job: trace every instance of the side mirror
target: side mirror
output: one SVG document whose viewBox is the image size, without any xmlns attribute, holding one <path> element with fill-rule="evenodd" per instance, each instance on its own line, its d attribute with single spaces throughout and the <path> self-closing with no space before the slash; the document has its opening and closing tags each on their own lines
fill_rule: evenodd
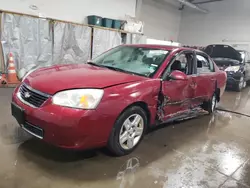
<svg viewBox="0 0 250 188">
<path fill-rule="evenodd" d="M 172 72 L 169 76 L 170 79 L 175 80 L 183 80 L 183 81 L 188 79 L 188 78 L 186 74 L 180 71 L 176 70 Z"/>
</svg>

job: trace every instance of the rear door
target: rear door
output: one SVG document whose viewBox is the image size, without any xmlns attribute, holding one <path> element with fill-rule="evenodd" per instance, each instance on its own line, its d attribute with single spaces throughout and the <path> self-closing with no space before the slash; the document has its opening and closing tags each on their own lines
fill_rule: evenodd
<svg viewBox="0 0 250 188">
<path fill-rule="evenodd" d="M 173 117 L 178 116 L 178 114 L 190 108 L 191 103 L 190 102 L 192 99 L 194 95 L 194 86 L 192 74 L 193 72 L 193 68 L 192 66 L 194 62 L 194 53 L 191 51 L 185 51 L 178 54 L 176 56 L 171 62 L 166 69 L 166 70 L 163 76 L 162 87 L 162 93 L 163 97 L 162 101 L 163 101 L 160 106 L 159 116 L 162 121 L 165 121 Z M 170 75 L 173 70 L 171 68 L 175 62 L 176 61 L 180 61 L 181 63 L 181 67 L 180 71 L 184 72 L 188 76 L 188 80 L 167 80 L 168 75 Z"/>
<path fill-rule="evenodd" d="M 193 79 L 196 84 L 196 88 L 194 92 L 194 99 L 192 102 L 196 105 L 202 104 L 204 100 L 207 100 L 211 98 L 215 90 L 216 81 L 215 76 L 215 70 L 214 65 L 210 58 L 205 54 L 201 52 L 196 52 L 195 55 L 195 73 L 197 73 L 193 75 Z"/>
</svg>

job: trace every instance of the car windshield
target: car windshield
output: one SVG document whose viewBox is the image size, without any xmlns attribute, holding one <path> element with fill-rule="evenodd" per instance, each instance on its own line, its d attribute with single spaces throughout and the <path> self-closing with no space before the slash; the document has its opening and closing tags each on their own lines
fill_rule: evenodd
<svg viewBox="0 0 250 188">
<path fill-rule="evenodd" d="M 169 51 L 163 49 L 149 48 L 145 47 L 127 46 L 120 46 L 109 50 L 109 51 L 102 54 L 88 63 L 94 65 L 109 68 L 113 70 L 124 72 L 132 74 L 135 74 L 148 77 L 152 77 L 164 61 L 169 53 Z"/>
</svg>

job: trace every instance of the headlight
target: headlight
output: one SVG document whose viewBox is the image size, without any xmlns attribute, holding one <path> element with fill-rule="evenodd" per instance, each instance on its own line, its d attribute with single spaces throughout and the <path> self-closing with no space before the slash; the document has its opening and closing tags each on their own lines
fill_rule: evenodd
<svg viewBox="0 0 250 188">
<path fill-rule="evenodd" d="M 239 71 L 240 67 L 241 66 L 230 66 L 226 68 L 225 71 L 230 72 L 232 71 L 235 72 Z"/>
<path fill-rule="evenodd" d="M 68 90 L 60 92 L 54 95 L 52 99 L 53 104 L 54 104 L 67 107 L 83 109 L 95 109 L 101 100 L 103 95 L 104 91 L 100 89 L 76 89 L 72 90 Z"/>
</svg>

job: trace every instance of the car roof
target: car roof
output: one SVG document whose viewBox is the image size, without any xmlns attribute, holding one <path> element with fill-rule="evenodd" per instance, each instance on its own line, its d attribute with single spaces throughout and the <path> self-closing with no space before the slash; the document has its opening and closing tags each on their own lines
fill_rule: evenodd
<svg viewBox="0 0 250 188">
<path fill-rule="evenodd" d="M 175 49 L 189 49 L 189 50 L 192 48 L 187 48 L 175 46 L 162 45 L 156 44 L 125 44 L 125 46 L 131 46 L 138 47 L 153 48 L 157 49 L 158 48 L 171 51 Z M 192 50 L 194 50 L 193 48 Z"/>
<path fill-rule="evenodd" d="M 124 46 L 129 46 L 149 48 L 158 49 L 162 49 L 170 51 L 176 50 L 180 51 L 185 50 L 189 50 L 198 52 L 203 54 L 207 54 L 205 52 L 198 49 L 191 48 L 178 46 L 161 45 L 157 44 L 124 44 Z"/>
</svg>

